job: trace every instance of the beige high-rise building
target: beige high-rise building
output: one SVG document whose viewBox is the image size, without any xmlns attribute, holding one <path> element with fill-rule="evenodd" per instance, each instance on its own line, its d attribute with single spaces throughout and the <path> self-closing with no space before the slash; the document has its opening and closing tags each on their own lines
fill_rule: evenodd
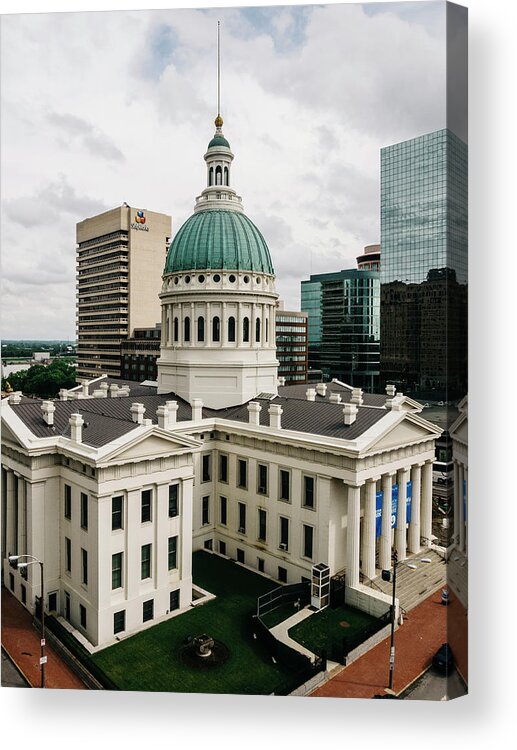
<svg viewBox="0 0 517 750">
<path fill-rule="evenodd" d="M 125 204 L 77 223 L 77 294 L 78 378 L 89 378 L 103 374 L 119 378 L 121 374 L 120 343 L 130 337 L 135 328 L 152 327 L 161 316 L 159 294 L 161 289 L 163 269 L 171 235 L 171 216 L 132 207 Z"/>
</svg>

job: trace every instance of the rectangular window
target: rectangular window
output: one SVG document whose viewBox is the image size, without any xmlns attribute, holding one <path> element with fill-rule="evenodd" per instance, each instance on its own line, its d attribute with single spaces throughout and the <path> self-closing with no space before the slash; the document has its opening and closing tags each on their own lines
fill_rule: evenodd
<svg viewBox="0 0 517 750">
<path fill-rule="evenodd" d="M 154 615 L 154 600 L 151 599 L 143 603 L 143 622 L 145 622 L 153 619 Z"/>
<path fill-rule="evenodd" d="M 171 612 L 179 609 L 180 607 L 180 592 L 178 588 L 177 590 L 171 591 L 170 594 L 170 604 L 169 608 Z"/>
<path fill-rule="evenodd" d="M 22 604 L 26 605 L 26 599 L 27 601 L 26 594 L 26 589 L 25 585 L 22 584 L 21 587 L 21 598 Z"/>
<path fill-rule="evenodd" d="M 237 549 L 236 551 L 237 561 L 240 563 L 244 564 L 245 562 L 245 555 L 244 550 L 240 549 Z"/>
<path fill-rule="evenodd" d="M 303 525 L 303 556 L 312 559 L 313 555 L 313 536 L 314 530 L 312 526 Z"/>
<path fill-rule="evenodd" d="M 303 506 L 310 508 L 314 508 L 314 478 L 309 476 L 304 476 L 303 479 L 304 484 L 303 499 Z"/>
<path fill-rule="evenodd" d="M 204 454 L 202 457 L 202 481 L 205 482 L 211 481 L 211 454 Z"/>
<path fill-rule="evenodd" d="M 169 486 L 169 493 L 168 514 L 170 518 L 178 516 L 179 512 L 179 484 L 173 484 Z"/>
<path fill-rule="evenodd" d="M 258 494 L 262 494 L 266 495 L 268 492 L 268 466 L 260 464 L 258 466 L 258 483 L 257 490 Z"/>
<path fill-rule="evenodd" d="M 240 501 L 238 504 L 238 520 L 239 518 L 238 527 L 238 533 L 245 533 L 246 529 L 246 505 Z"/>
<path fill-rule="evenodd" d="M 289 519 L 284 517 L 280 517 L 280 549 L 287 551 L 289 546 Z"/>
<path fill-rule="evenodd" d="M 86 585 L 88 584 L 88 554 L 85 549 L 81 548 L 81 579 L 83 584 Z"/>
<path fill-rule="evenodd" d="M 246 489 L 247 487 L 247 461 L 242 459 L 238 459 L 238 487 Z"/>
<path fill-rule="evenodd" d="M 289 471 L 285 470 L 280 470 L 279 474 L 280 478 L 280 500 L 289 501 L 290 499 L 290 475 Z"/>
<path fill-rule="evenodd" d="M 258 509 L 258 519 L 259 527 L 258 540 L 265 542 L 267 538 L 267 533 L 266 528 L 267 518 L 266 511 L 263 509 Z"/>
<path fill-rule="evenodd" d="M 117 496 L 112 498 L 112 530 L 117 530 L 123 528 L 123 496 Z"/>
<path fill-rule="evenodd" d="M 66 620 L 69 622 L 71 621 L 71 600 L 70 593 L 66 590 L 64 595 L 65 599 L 64 614 Z"/>
<path fill-rule="evenodd" d="M 151 577 L 151 554 L 152 544 L 147 544 L 141 546 L 141 580 L 147 579 Z"/>
<path fill-rule="evenodd" d="M 226 555 L 226 543 L 222 541 L 219 541 L 219 553 L 222 555 Z"/>
<path fill-rule="evenodd" d="M 84 629 L 86 629 L 87 625 L 87 615 L 85 606 L 81 604 L 79 605 L 80 617 L 80 626 Z"/>
<path fill-rule="evenodd" d="M 288 570 L 283 567 L 279 566 L 278 569 L 278 580 L 283 583 L 287 583 L 287 571 Z"/>
<path fill-rule="evenodd" d="M 15 588 L 15 586 L 14 575 L 10 573 L 9 576 L 9 584 L 10 590 L 14 592 Z"/>
<path fill-rule="evenodd" d="M 71 573 L 72 557 L 71 544 L 71 540 L 65 536 L 65 568 L 66 572 Z"/>
<path fill-rule="evenodd" d="M 168 539 L 168 569 L 169 571 L 177 568 L 177 545 L 178 537 L 174 536 Z"/>
<path fill-rule="evenodd" d="M 219 481 L 226 483 L 228 482 L 228 456 L 225 454 L 220 454 L 219 459 Z"/>
<path fill-rule="evenodd" d="M 220 496 L 220 521 L 221 525 L 227 525 L 227 498 L 223 496 Z"/>
<path fill-rule="evenodd" d="M 257 558 L 258 571 L 262 573 L 264 573 L 265 567 L 265 562 L 263 558 Z"/>
<path fill-rule="evenodd" d="M 112 555 L 112 589 L 116 589 L 122 587 L 123 576 L 122 575 L 122 569 L 123 553 L 119 552 Z"/>
<path fill-rule="evenodd" d="M 81 493 L 80 498 L 80 508 L 81 528 L 85 530 L 89 529 L 88 528 L 88 495 L 84 493 Z"/>
<path fill-rule="evenodd" d="M 143 490 L 141 494 L 141 521 L 142 523 L 151 521 L 152 513 L 151 515 L 152 497 L 152 490 Z"/>
<path fill-rule="evenodd" d="M 71 496 L 72 490 L 70 485 L 64 484 L 64 515 L 67 519 L 71 520 Z"/>
<path fill-rule="evenodd" d="M 206 496 L 202 498 L 202 524 L 205 525 L 210 523 L 209 506 L 210 496 Z"/>
<path fill-rule="evenodd" d="M 125 631 L 125 610 L 114 612 L 113 619 L 113 630 L 114 634 Z"/>
</svg>

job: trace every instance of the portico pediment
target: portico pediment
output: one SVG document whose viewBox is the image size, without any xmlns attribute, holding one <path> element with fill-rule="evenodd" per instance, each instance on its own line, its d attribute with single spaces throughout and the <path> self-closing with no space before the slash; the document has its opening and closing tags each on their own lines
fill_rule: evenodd
<svg viewBox="0 0 517 750">
<path fill-rule="evenodd" d="M 5 420 L 2 420 L 2 444 L 11 444 L 17 447 L 24 447 L 20 440 L 10 428 Z"/>
<path fill-rule="evenodd" d="M 450 433 L 452 438 L 464 444 L 468 444 L 468 417 L 466 413 L 462 413 L 450 428 Z"/>
<path fill-rule="evenodd" d="M 400 421 L 386 429 L 383 433 L 373 438 L 367 448 L 368 453 L 374 448 L 376 452 L 405 446 L 427 440 L 436 438 L 441 434 L 442 430 L 433 424 L 409 412 L 404 415 Z"/>
<path fill-rule="evenodd" d="M 199 441 L 192 438 L 170 433 L 155 427 L 152 432 L 137 437 L 127 441 L 113 449 L 113 444 L 111 444 L 112 450 L 104 454 L 100 460 L 105 463 L 114 461 L 121 462 L 169 456 L 175 453 L 183 453 L 189 450 L 194 450 L 200 445 Z"/>
</svg>

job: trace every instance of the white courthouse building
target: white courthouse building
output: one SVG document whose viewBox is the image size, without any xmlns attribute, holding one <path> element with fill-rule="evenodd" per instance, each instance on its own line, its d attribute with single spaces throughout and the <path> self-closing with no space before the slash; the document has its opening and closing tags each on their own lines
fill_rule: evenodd
<svg viewBox="0 0 517 750">
<path fill-rule="evenodd" d="M 8 555 L 31 554 L 45 563 L 45 610 L 62 616 L 93 648 L 101 648 L 190 607 L 192 600 L 191 553 L 205 547 L 284 583 L 310 579 L 313 564 L 328 564 L 331 574 L 345 573 L 347 602 L 375 614 L 386 611 L 387 596 L 363 583 L 391 565 L 392 545 L 401 560 L 429 546 L 432 538 L 432 467 L 439 428 L 422 418 L 421 405 L 388 387 L 386 394 L 368 394 L 340 382 L 286 386 L 278 380 L 274 341 L 276 293 L 272 260 L 264 237 L 246 215 L 231 182 L 232 154 L 218 115 L 215 134 L 205 154 L 207 181 L 192 215 L 178 231 L 167 256 L 161 294 L 162 336 L 157 383 L 128 383 L 101 376 L 60 395 L 59 401 L 36 401 L 14 393 L 2 403 L 2 556 L 4 583 L 30 611 L 39 592 L 39 578 L 33 565 L 26 581 L 9 565 Z"/>
</svg>

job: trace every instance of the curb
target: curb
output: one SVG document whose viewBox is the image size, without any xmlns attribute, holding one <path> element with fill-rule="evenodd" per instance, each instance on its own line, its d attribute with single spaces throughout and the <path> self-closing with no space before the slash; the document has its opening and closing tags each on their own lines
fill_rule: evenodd
<svg viewBox="0 0 517 750">
<path fill-rule="evenodd" d="M 19 666 L 11 654 L 3 644 L 1 647 L 4 652 L 9 658 L 16 669 L 23 678 L 28 684 L 30 688 L 36 687 L 33 685 L 28 677 Z"/>
</svg>

